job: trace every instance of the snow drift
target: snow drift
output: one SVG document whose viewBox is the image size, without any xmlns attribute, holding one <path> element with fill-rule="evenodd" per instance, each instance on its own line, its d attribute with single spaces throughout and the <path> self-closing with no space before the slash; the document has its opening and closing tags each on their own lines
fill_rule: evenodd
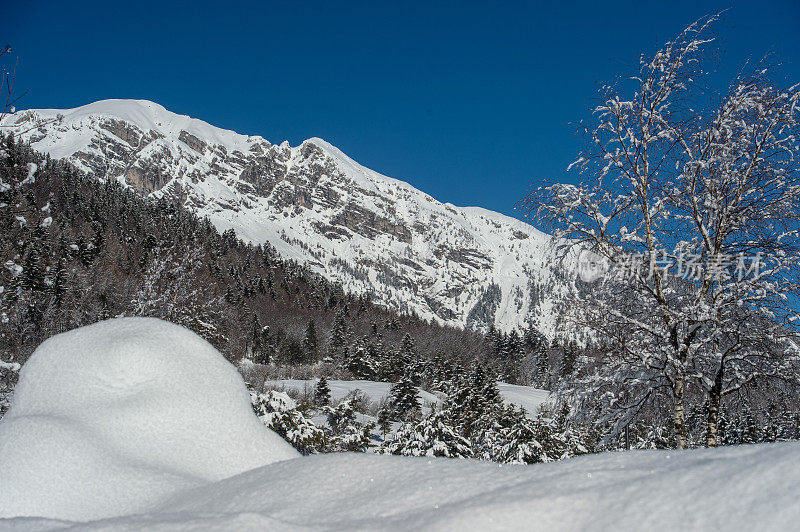
<svg viewBox="0 0 800 532">
<path fill-rule="evenodd" d="M 679 452 L 643 451 L 585 456 L 549 464 L 504 466 L 478 461 L 347 454 L 323 455 L 275 464 L 178 495 L 159 509 L 165 514 L 177 512 L 198 517 L 206 511 L 234 525 L 250 514 L 296 527 L 342 530 L 722 530 L 795 530 L 800 522 L 800 460 L 800 445 L 793 443 Z"/>
<path fill-rule="evenodd" d="M 582 530 L 796 530 L 800 517 L 800 444 L 784 443 L 679 452 L 641 451 L 584 456 L 550 464 L 505 466 L 468 460 L 418 458 L 341 453 L 309 457 L 271 464 L 227 479 L 175 494 L 141 514 L 76 524 L 69 530 L 255 530 L 538 530 L 559 531 Z M 0 521 L 0 528 L 40 530 L 60 528 L 69 523 L 26 519 Z"/>
<path fill-rule="evenodd" d="M 94 519 L 138 511 L 175 491 L 228 477 L 272 462 L 299 456 L 289 445 L 259 422 L 251 410 L 248 392 L 238 372 L 206 341 L 180 326 L 149 318 L 125 318 L 109 320 L 61 334 L 42 343 L 22 369 L 11 408 L 0 423 L 0 517 L 31 515 L 76 520 Z"/>
</svg>

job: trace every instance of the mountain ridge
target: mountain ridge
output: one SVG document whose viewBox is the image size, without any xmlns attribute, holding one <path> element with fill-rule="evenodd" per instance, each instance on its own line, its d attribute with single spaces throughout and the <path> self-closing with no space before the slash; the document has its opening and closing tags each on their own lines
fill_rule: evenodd
<svg viewBox="0 0 800 532">
<path fill-rule="evenodd" d="M 460 207 L 438 201 L 404 181 L 368 169 L 325 140 L 313 136 L 294 148 L 286 141 L 276 145 L 259 135 L 245 135 L 213 126 L 201 120 L 176 114 L 148 100 L 104 100 L 72 109 L 21 110 L 3 119 L 2 128 L 16 133 L 39 151 L 72 162 L 81 170 L 100 179 L 114 179 L 153 197 L 174 196 L 202 217 L 206 216 L 221 231 L 231 229 L 246 242 L 272 244 L 284 257 L 300 261 L 354 293 L 367 293 L 377 302 L 393 310 L 411 313 L 445 324 L 479 330 L 493 326 L 505 330 L 532 326 L 546 333 L 552 328 L 549 295 L 557 275 L 549 263 L 548 236 L 522 221 L 478 207 Z"/>
</svg>

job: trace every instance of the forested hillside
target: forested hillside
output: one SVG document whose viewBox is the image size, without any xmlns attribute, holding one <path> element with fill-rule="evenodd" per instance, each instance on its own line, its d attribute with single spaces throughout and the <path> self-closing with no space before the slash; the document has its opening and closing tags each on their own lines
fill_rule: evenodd
<svg viewBox="0 0 800 532">
<path fill-rule="evenodd" d="M 116 182 L 103 183 L 84 176 L 66 163 L 48 159 L 8 136 L 3 139 L 0 203 L 3 210 L 0 246 L 3 264 L 0 309 L 3 323 L 0 344 L 4 359 L 22 363 L 40 342 L 57 333 L 114 316 L 152 316 L 179 323 L 204 336 L 231 360 L 246 357 L 257 363 L 294 368 L 327 360 L 327 369 L 352 377 L 396 380 L 402 372 L 402 344 L 420 360 L 480 361 L 509 382 L 546 384 L 549 364 L 543 340 L 533 332 L 504 334 L 490 331 L 489 336 L 431 324 L 412 315 L 399 316 L 373 305 L 369 300 L 344 293 L 342 289 L 294 262 L 284 260 L 269 246 L 244 245 L 231 231 L 220 234 L 208 221 L 197 218 L 173 200 L 148 200 Z M 530 354 L 538 350 L 539 361 Z"/>
</svg>

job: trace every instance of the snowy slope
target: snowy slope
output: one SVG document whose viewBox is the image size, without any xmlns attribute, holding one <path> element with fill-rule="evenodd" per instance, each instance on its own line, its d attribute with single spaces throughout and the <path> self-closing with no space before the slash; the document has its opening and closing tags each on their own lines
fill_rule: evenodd
<svg viewBox="0 0 800 532">
<path fill-rule="evenodd" d="M 116 179 L 146 194 L 178 197 L 197 213 L 207 217 L 221 230 L 234 229 L 241 238 L 254 243 L 271 242 L 285 257 L 298 260 L 355 293 L 368 293 L 379 303 L 401 312 L 414 311 L 422 317 L 457 326 L 482 329 L 492 324 L 503 330 L 534 324 L 548 332 L 550 323 L 548 295 L 556 282 L 547 250 L 548 236 L 521 221 L 480 208 L 463 208 L 441 203 L 404 182 L 378 174 L 362 166 L 325 141 L 314 137 L 295 147 L 272 144 L 260 136 L 246 136 L 173 113 L 152 102 L 137 100 L 105 100 L 70 110 L 25 110 L 4 118 L 2 129 L 15 131 L 39 150 L 57 158 L 68 158 L 82 170 L 101 179 Z"/>
</svg>

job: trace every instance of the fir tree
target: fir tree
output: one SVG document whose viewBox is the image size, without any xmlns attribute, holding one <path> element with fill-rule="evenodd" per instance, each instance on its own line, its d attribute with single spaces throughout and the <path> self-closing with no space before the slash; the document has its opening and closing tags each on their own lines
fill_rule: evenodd
<svg viewBox="0 0 800 532">
<path fill-rule="evenodd" d="M 384 439 L 385 439 L 387 434 L 391 431 L 392 422 L 391 417 L 391 409 L 385 404 L 378 410 L 377 421 L 377 425 L 381 432 Z"/>
<path fill-rule="evenodd" d="M 365 343 L 362 339 L 358 339 L 347 353 L 347 357 L 344 363 L 344 369 L 352 373 L 355 378 L 360 379 L 371 379 L 375 374 L 375 364 L 369 355 L 368 349 Z"/>
<path fill-rule="evenodd" d="M 326 406 L 330 404 L 331 397 L 330 390 L 326 377 L 323 375 L 316 383 L 313 394 L 313 403 L 317 406 Z"/>
<path fill-rule="evenodd" d="M 263 350 L 262 339 L 262 327 L 259 319 L 257 315 L 253 314 L 251 322 L 250 335 L 248 349 L 248 353 L 254 361 L 259 358 Z"/>
<path fill-rule="evenodd" d="M 523 410 L 508 406 L 499 410 L 493 424 L 483 429 L 478 440 L 483 444 L 483 458 L 503 463 L 526 463 L 528 464 L 549 461 L 545 448 L 541 441 L 543 435 L 541 428 L 528 418 Z"/>
<path fill-rule="evenodd" d="M 316 358 L 318 347 L 318 343 L 315 323 L 313 319 L 309 319 L 306 328 L 303 342 L 303 346 L 308 358 L 312 359 L 312 360 Z"/>
<path fill-rule="evenodd" d="M 393 440 L 386 445 L 384 452 L 390 454 L 409 456 L 423 456 L 457 458 L 467 458 L 473 456 L 469 441 L 459 435 L 452 425 L 448 411 L 433 413 L 417 423 L 404 423 Z"/>
<path fill-rule="evenodd" d="M 561 368 L 561 377 L 566 379 L 573 375 L 576 367 L 578 352 L 577 347 L 574 342 L 570 342 L 564 347 L 563 352 Z"/>
<path fill-rule="evenodd" d="M 269 391 L 265 393 L 250 392 L 251 401 L 254 412 L 263 423 L 282 437 L 304 455 L 326 452 L 330 445 L 323 430 L 318 427 L 304 416 L 296 407 L 294 401 L 282 392 Z"/>
<path fill-rule="evenodd" d="M 334 407 L 330 406 L 324 407 L 331 433 L 330 439 L 333 450 L 353 452 L 365 452 L 371 445 L 371 431 L 375 424 L 362 424 L 357 421 L 353 399 L 344 399 Z"/>
<path fill-rule="evenodd" d="M 410 373 L 406 372 L 400 380 L 391 387 L 388 402 L 392 421 L 413 421 L 418 420 L 421 414 L 421 410 L 419 402 L 418 391 L 412 380 Z"/>
<path fill-rule="evenodd" d="M 328 345 L 328 356 L 335 360 L 343 356 L 347 341 L 347 328 L 345 320 L 345 306 L 336 313 L 333 325 L 330 333 Z"/>
<path fill-rule="evenodd" d="M 286 362 L 291 365 L 297 365 L 305 362 L 305 355 L 303 349 L 302 343 L 295 338 L 289 338 L 286 344 L 285 351 L 286 355 L 285 356 Z"/>
</svg>

